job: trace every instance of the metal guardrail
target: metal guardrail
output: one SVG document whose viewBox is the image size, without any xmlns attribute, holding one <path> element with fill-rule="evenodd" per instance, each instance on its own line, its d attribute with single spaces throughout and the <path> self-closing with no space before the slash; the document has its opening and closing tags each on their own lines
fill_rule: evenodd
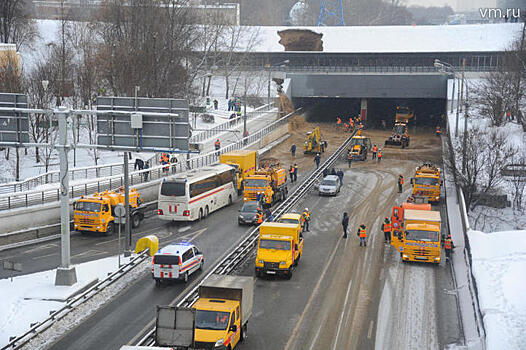
<svg viewBox="0 0 526 350">
<path fill-rule="evenodd" d="M 288 118 L 301 109 L 297 110 L 271 123 L 262 129 L 253 134 L 241 139 L 222 148 L 217 151 L 212 151 L 200 156 L 187 159 L 186 162 L 180 162 L 176 164 L 165 165 L 161 165 L 147 169 L 130 172 L 130 185 L 132 186 L 160 179 L 172 175 L 176 173 L 217 163 L 219 159 L 219 154 L 228 152 L 244 148 L 258 141 L 262 138 L 288 122 Z M 0 194 L 0 211 L 32 206 L 46 203 L 55 202 L 59 200 L 60 191 L 57 184 L 56 188 L 49 189 L 28 191 L 19 194 L 15 193 L 4 194 Z M 72 199 L 80 196 L 117 188 L 124 185 L 124 179 L 123 174 L 104 178 L 97 179 L 97 181 L 83 183 L 70 186 L 70 195 Z"/>
<path fill-rule="evenodd" d="M 146 250 L 136 256 L 128 263 L 122 266 L 116 271 L 107 276 L 105 279 L 97 283 L 82 293 L 72 297 L 66 301 L 66 305 L 56 311 L 52 311 L 49 317 L 44 320 L 32 325 L 30 329 L 25 333 L 10 340 L 8 344 L 0 349 L 3 350 L 13 350 L 18 349 L 46 330 L 54 324 L 84 303 L 92 298 L 107 287 L 111 285 L 123 276 L 148 258 L 148 250 Z"/>
<path fill-rule="evenodd" d="M 29 191 L 39 186 L 47 184 L 59 183 L 59 170 L 53 170 L 22 181 L 20 181 L 0 184 L 0 194 Z M 74 168 L 69 171 L 70 181 L 82 179 L 89 179 L 115 176 L 123 173 L 123 163 L 113 163 L 86 167 Z M 190 142 L 195 143 L 204 141 L 235 126 L 242 121 L 243 117 L 238 117 L 218 125 L 208 130 L 197 133 L 191 137 Z M 261 114 L 267 113 L 269 109 L 273 108 L 274 103 L 263 105 L 247 113 L 247 119 L 253 119 Z M 149 160 L 152 167 L 160 164 L 159 159 L 154 156 Z M 130 167 L 134 166 L 131 163 Z"/>
<path fill-rule="evenodd" d="M 190 143 L 197 143 L 202 142 L 208 139 L 213 137 L 218 134 L 231 129 L 236 126 L 243 121 L 243 116 L 239 116 L 216 126 L 207 130 L 198 133 L 194 135 L 190 138 Z M 247 120 L 252 119 L 256 116 L 261 114 L 268 113 L 270 109 L 274 108 L 274 101 L 269 104 L 265 104 L 247 113 Z M 236 113 L 234 110 L 232 113 Z"/>
<path fill-rule="evenodd" d="M 289 73 L 300 72 L 327 73 L 325 72 L 344 73 L 414 73 L 439 73 L 437 69 L 433 66 L 370 66 L 336 66 L 314 65 L 295 65 L 293 66 L 289 64 L 285 67 L 281 67 L 277 66 L 272 68 L 273 71 L 283 71 Z M 491 66 L 487 66 L 482 69 L 480 67 L 466 66 L 465 69 L 466 72 L 490 72 L 495 71 L 498 67 Z M 239 68 L 242 71 L 260 71 L 265 69 L 265 67 L 257 66 L 244 66 Z M 463 67 L 454 67 L 460 71 Z"/>
<path fill-rule="evenodd" d="M 259 235 L 259 227 L 254 227 L 240 243 L 229 252 L 227 256 L 215 265 L 196 285 L 193 289 L 183 296 L 180 299 L 176 304 L 177 307 L 190 307 L 198 298 L 198 290 L 200 285 L 209 277 L 213 274 L 228 274 L 243 261 L 256 246 Z M 318 169 L 316 169 L 273 211 L 274 216 L 277 217 L 292 209 L 298 202 L 314 185 L 323 173 L 323 171 L 333 165 L 351 143 L 352 137 L 356 132 L 355 130 L 349 137 Z M 147 331 L 145 335 L 134 345 L 145 346 L 152 346 L 155 342 L 155 330 L 154 328 Z"/>
</svg>

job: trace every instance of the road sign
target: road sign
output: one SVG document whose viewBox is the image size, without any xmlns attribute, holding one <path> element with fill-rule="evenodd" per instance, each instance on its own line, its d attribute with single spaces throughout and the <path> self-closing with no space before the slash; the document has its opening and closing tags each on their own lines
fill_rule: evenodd
<svg viewBox="0 0 526 350">
<path fill-rule="evenodd" d="M 188 150 L 189 127 L 188 120 L 188 100 L 176 99 L 157 99 L 125 97 L 97 97 L 97 111 L 113 111 L 115 112 L 97 116 L 97 140 L 98 144 L 129 150 L 121 147 L 135 147 L 139 150 L 148 147 L 169 150 Z M 142 128 L 137 128 L 138 114 L 142 115 Z M 132 128 L 132 111 L 134 115 L 134 124 Z M 118 112 L 131 112 L 126 114 Z"/>
<path fill-rule="evenodd" d="M 120 224 L 124 224 L 126 219 L 125 217 L 126 213 L 126 212 L 125 208 L 123 204 L 119 204 L 115 206 L 114 211 L 115 217 L 115 223 Z"/>
<path fill-rule="evenodd" d="M 28 113 L 15 112 L 0 110 L 0 142 L 10 142 L 25 143 L 29 142 L 29 124 Z M 27 108 L 27 96 L 20 94 L 14 94 L 0 93 L 0 107 L 5 108 Z"/>
</svg>

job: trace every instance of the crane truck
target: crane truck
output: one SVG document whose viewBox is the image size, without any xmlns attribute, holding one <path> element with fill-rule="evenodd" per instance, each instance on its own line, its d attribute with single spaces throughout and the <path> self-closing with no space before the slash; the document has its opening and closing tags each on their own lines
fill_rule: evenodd
<svg viewBox="0 0 526 350">
<path fill-rule="evenodd" d="M 401 106 L 397 106 L 396 109 L 395 119 L 395 123 L 393 129 L 392 134 L 385 142 L 385 146 L 400 146 L 403 148 L 409 147 L 410 139 L 408 132 L 408 127 L 407 127 L 409 120 L 414 117 L 414 113 L 407 107 Z"/>
<path fill-rule="evenodd" d="M 82 196 L 74 205 L 74 229 L 81 232 L 91 231 L 92 232 L 100 232 L 109 236 L 113 234 L 114 230 L 115 212 L 114 212 L 116 205 L 125 203 L 125 196 L 124 189 L 122 188 L 118 191 L 106 191 L 87 196 Z M 133 228 L 137 228 L 144 217 L 144 207 L 141 206 L 142 200 L 139 193 L 134 189 L 130 189 L 129 196 L 129 202 L 131 223 Z"/>
</svg>

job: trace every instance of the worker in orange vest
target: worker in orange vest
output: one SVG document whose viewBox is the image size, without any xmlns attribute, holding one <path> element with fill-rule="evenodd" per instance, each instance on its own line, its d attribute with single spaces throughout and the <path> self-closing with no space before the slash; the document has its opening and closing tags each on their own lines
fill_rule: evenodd
<svg viewBox="0 0 526 350">
<path fill-rule="evenodd" d="M 261 209 L 261 208 L 258 207 L 257 209 L 256 218 L 255 217 L 256 221 L 256 225 L 257 223 L 258 225 L 262 223 L 263 221 L 263 213 Z"/>
<path fill-rule="evenodd" d="M 341 127 L 340 126 L 342 122 L 340 117 L 335 118 L 338 120 L 336 121 L 337 127 Z"/>
<path fill-rule="evenodd" d="M 436 136 L 440 136 L 441 134 L 441 130 L 440 126 L 437 126 L 436 129 L 436 133 L 435 131 L 436 135 Z"/>
<path fill-rule="evenodd" d="M 220 148 L 220 140 L 218 139 L 217 138 L 214 144 L 215 150 L 219 150 Z"/>
<path fill-rule="evenodd" d="M 404 183 L 404 179 L 402 175 L 400 174 L 399 173 L 398 184 L 398 193 L 402 193 L 402 186 Z"/>
<path fill-rule="evenodd" d="M 447 238 L 444 241 L 444 246 L 446 254 L 446 257 L 450 257 L 453 246 L 453 243 L 451 238 L 451 234 L 448 234 Z"/>
<path fill-rule="evenodd" d="M 378 151 L 377 157 L 377 161 L 380 162 L 382 158 L 382 151 L 380 148 Z"/>
<path fill-rule="evenodd" d="M 366 239 L 367 235 L 366 228 L 365 224 L 362 224 L 358 229 L 357 234 L 360 240 L 360 246 L 362 246 L 362 242 L 366 248 Z"/>
<path fill-rule="evenodd" d="M 354 122 L 352 118 L 351 117 L 349 122 L 351 131 L 354 129 Z"/>
<path fill-rule="evenodd" d="M 388 217 L 385 217 L 384 221 L 381 228 L 384 233 L 385 241 L 390 243 L 391 239 L 391 225 L 390 221 Z"/>
<path fill-rule="evenodd" d="M 378 148 L 376 144 L 375 144 L 372 149 L 372 159 L 376 159 L 377 157 Z"/>
<path fill-rule="evenodd" d="M 348 131 L 348 127 L 349 127 L 347 123 L 344 123 L 344 132 L 347 132 Z"/>
</svg>

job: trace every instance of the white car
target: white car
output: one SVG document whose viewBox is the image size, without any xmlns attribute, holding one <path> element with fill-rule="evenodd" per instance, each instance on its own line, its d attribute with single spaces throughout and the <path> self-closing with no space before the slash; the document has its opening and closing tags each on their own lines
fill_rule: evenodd
<svg viewBox="0 0 526 350">
<path fill-rule="evenodd" d="M 322 181 L 318 188 L 319 194 L 321 196 L 325 195 L 329 195 L 336 196 L 340 191 L 341 185 L 339 177 L 335 175 L 327 175 Z"/>
<path fill-rule="evenodd" d="M 152 276 L 156 283 L 158 285 L 165 281 L 169 281 L 180 280 L 186 282 L 188 281 L 189 275 L 196 271 L 201 270 L 204 264 L 204 259 L 203 255 L 196 246 L 189 242 L 183 242 L 175 242 L 159 250 L 153 257 Z"/>
</svg>

